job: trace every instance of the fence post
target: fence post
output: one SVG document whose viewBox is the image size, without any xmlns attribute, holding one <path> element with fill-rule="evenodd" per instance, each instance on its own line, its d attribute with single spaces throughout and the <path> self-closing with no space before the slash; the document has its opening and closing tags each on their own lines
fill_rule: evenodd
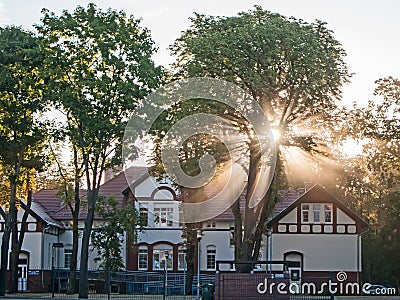
<svg viewBox="0 0 400 300">
<path fill-rule="evenodd" d="M 55 290 L 54 292 L 55 288 L 55 277 L 54 266 L 52 266 L 51 276 L 52 278 L 52 298 L 54 298 Z"/>
<path fill-rule="evenodd" d="M 334 272 L 331 271 L 330 274 L 330 279 L 332 283 L 334 280 Z M 334 300 L 335 297 L 333 293 L 330 293 L 330 299 L 333 300 Z"/>
<path fill-rule="evenodd" d="M 220 287 L 220 272 L 219 270 L 217 271 L 218 277 L 217 275 L 218 279 L 217 281 L 218 283 L 218 300 L 220 300 L 220 292 L 221 294 Z M 216 288 L 216 283 L 214 283 L 214 291 Z"/>
<path fill-rule="evenodd" d="M 163 300 L 165 300 L 167 295 L 167 260 L 165 260 L 164 267 L 164 285 L 163 296 Z"/>
<path fill-rule="evenodd" d="M 111 275 L 110 268 L 108 268 L 107 273 L 107 298 L 108 300 L 110 299 L 111 289 Z"/>
</svg>

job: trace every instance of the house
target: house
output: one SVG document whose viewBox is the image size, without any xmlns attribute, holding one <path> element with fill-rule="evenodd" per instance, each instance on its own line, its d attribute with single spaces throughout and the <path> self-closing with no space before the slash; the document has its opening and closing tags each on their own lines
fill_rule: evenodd
<svg viewBox="0 0 400 300">
<path fill-rule="evenodd" d="M 263 247 L 259 257 L 260 260 L 273 260 L 277 261 L 288 260 L 299 262 L 295 267 L 291 267 L 289 272 L 298 274 L 299 278 L 312 277 L 328 278 L 332 272 L 347 272 L 349 279 L 356 281 L 360 279 L 361 265 L 361 234 L 368 228 L 368 224 L 348 208 L 335 197 L 318 184 L 308 189 L 301 189 L 293 191 L 280 191 L 281 200 L 276 206 L 268 223 L 268 233 L 264 236 Z M 139 247 L 138 252 L 128 251 L 127 268 L 133 270 L 143 270 L 152 271 L 163 270 L 166 260 L 168 270 L 175 271 L 183 270 L 184 264 L 184 238 L 179 221 L 179 193 L 168 180 L 158 181 L 146 173 L 124 191 L 127 197 L 136 200 L 137 207 L 147 220 L 144 232 L 140 235 L 138 243 Z M 234 218 L 232 213 L 229 209 L 221 214 L 203 223 L 203 234 L 200 245 L 202 252 L 200 256 L 200 269 L 204 272 L 210 272 L 215 271 L 216 266 L 215 262 L 219 260 L 233 260 L 234 254 Z M 269 266 L 270 271 L 282 271 L 282 265 Z M 232 270 L 235 266 L 221 265 L 220 271 Z M 164 262 L 164 253 L 168 254 Z"/>
<path fill-rule="evenodd" d="M 60 191 L 55 189 L 43 189 L 34 194 L 30 208 L 22 201 L 17 215 L 18 227 L 20 229 L 23 215 L 26 210 L 30 211 L 26 224 L 26 231 L 18 265 L 20 275 L 18 287 L 19 291 L 40 291 L 46 288 L 46 284 L 50 282 L 52 267 L 59 268 L 68 268 L 72 254 L 72 215 L 70 210 L 63 202 L 60 195 Z M 124 174 L 120 173 L 106 181 L 100 188 L 100 194 L 107 197 L 113 197 L 117 200 L 123 203 L 124 196 L 121 192 L 127 185 Z M 86 190 L 80 190 L 80 194 L 83 202 L 81 211 L 78 218 L 78 227 L 83 230 L 86 216 L 85 205 L 85 200 Z M 96 252 L 91 249 L 89 256 L 89 269 L 93 269 L 98 268 L 99 263 L 95 262 Z M 139 176 L 145 171 L 145 167 L 137 167 L 132 174 L 132 176 Z M 5 227 L 4 221 L 0 216 L 0 237 L 2 237 Z M 101 221 L 96 215 L 93 226 L 97 226 Z M 78 255 L 78 265 L 80 264 Z"/>
<path fill-rule="evenodd" d="M 328 276 L 331 272 L 346 271 L 352 279 L 358 280 L 361 269 L 361 234 L 367 229 L 367 224 L 341 202 L 319 185 L 309 188 L 292 191 L 280 191 L 281 200 L 276 206 L 272 216 L 268 223 L 268 230 L 263 239 L 259 260 L 290 260 L 299 263 L 291 265 L 289 272 L 299 281 L 303 278 Z M 168 178 L 158 179 L 151 176 L 140 166 L 133 171 L 133 181 L 128 185 L 123 172 L 106 181 L 100 188 L 100 196 L 113 197 L 123 205 L 133 202 L 145 221 L 144 231 L 139 234 L 138 247 L 133 249 L 126 237 L 122 253 L 127 270 L 158 271 L 184 272 L 186 267 L 185 258 L 185 239 L 180 221 L 181 214 L 180 209 L 183 198 L 179 191 Z M 27 231 L 20 256 L 20 267 L 23 271 L 20 286 L 20 290 L 38 290 L 50 275 L 51 266 L 68 268 L 71 255 L 72 245 L 71 212 L 61 201 L 57 190 L 41 190 L 34 195 L 27 226 Z M 234 219 L 232 213 L 229 209 L 202 223 L 202 237 L 200 243 L 200 268 L 202 272 L 215 273 L 217 260 L 234 260 Z M 91 249 L 89 259 L 89 269 L 98 268 L 98 263 L 94 262 L 97 252 Z M 263 266 L 261 270 L 279 273 L 283 271 L 282 266 Z M 79 225 L 82 229 L 86 214 L 84 208 L 79 216 Z M 235 265 L 221 265 L 221 271 L 234 270 Z M 18 214 L 18 220 L 21 220 L 24 209 L 28 209 L 24 204 Z M 95 217 L 94 227 L 103 221 Z M 1 222 L 0 229 L 4 231 L 4 222 Z M 82 190 L 83 199 L 86 191 Z"/>
<path fill-rule="evenodd" d="M 346 272 L 347 279 L 359 283 L 361 270 L 361 235 L 368 229 L 368 224 L 335 197 L 319 185 L 315 185 L 292 202 L 289 197 L 282 197 L 287 201 L 279 204 L 272 219 L 268 222 L 267 249 L 267 260 L 285 260 L 296 261 L 299 263 L 290 269 L 291 275 L 300 281 L 304 278 L 330 278 L 330 273 Z M 279 266 L 275 266 L 271 268 L 276 270 Z"/>
</svg>

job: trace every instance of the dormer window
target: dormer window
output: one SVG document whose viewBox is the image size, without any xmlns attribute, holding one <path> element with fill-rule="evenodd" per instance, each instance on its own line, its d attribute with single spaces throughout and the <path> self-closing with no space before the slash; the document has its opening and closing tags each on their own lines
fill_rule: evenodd
<svg viewBox="0 0 400 300">
<path fill-rule="evenodd" d="M 328 223 L 332 223 L 332 217 L 333 205 L 330 203 L 304 203 L 306 204 L 302 204 L 301 209 L 302 223 L 316 223 L 321 224 Z"/>
<path fill-rule="evenodd" d="M 324 213 L 325 219 L 325 223 L 332 223 L 332 214 L 333 208 L 332 204 L 325 204 L 324 207 Z"/>
<path fill-rule="evenodd" d="M 309 204 L 303 204 L 302 207 L 302 223 L 309 223 L 309 208 L 310 208 Z"/>
<path fill-rule="evenodd" d="M 173 212 L 173 207 L 167 207 L 155 205 L 154 210 L 154 226 L 159 227 L 172 227 L 173 225 L 173 216 L 174 210 Z"/>
<path fill-rule="evenodd" d="M 319 204 L 313 204 L 313 219 L 314 223 L 320 223 L 321 221 L 321 205 Z"/>
</svg>

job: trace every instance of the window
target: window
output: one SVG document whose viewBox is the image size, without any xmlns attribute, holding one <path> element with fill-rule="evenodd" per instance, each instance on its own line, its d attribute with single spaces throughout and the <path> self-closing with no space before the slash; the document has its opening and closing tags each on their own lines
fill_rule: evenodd
<svg viewBox="0 0 400 300">
<path fill-rule="evenodd" d="M 207 228 L 216 228 L 216 223 L 214 222 L 210 222 L 207 224 Z"/>
<path fill-rule="evenodd" d="M 70 266 L 72 255 L 72 249 L 64 249 L 64 268 L 70 268 Z"/>
<path fill-rule="evenodd" d="M 320 219 L 321 214 L 320 213 L 320 204 L 314 204 L 313 207 L 313 219 L 314 223 L 320 223 L 321 221 L 321 217 Z"/>
<path fill-rule="evenodd" d="M 316 204 L 312 204 L 308 203 L 309 204 L 302 204 L 301 209 L 302 223 L 332 223 L 333 210 L 333 206 L 334 205 L 325 203 L 321 204 L 320 203 Z"/>
<path fill-rule="evenodd" d="M 148 226 L 148 209 L 144 207 L 140 207 L 139 211 L 140 213 L 140 219 L 141 225 L 145 227 Z"/>
<path fill-rule="evenodd" d="M 263 253 L 262 249 L 263 251 L 263 246 L 262 243 L 259 249 L 257 260 L 257 261 L 261 261 L 262 259 Z M 262 265 L 261 264 L 258 264 L 254 265 L 253 271 L 254 270 L 260 270 L 262 269 Z"/>
<path fill-rule="evenodd" d="M 165 270 L 165 266 L 166 266 L 168 270 L 172 270 L 173 266 L 173 252 L 172 247 L 171 247 L 167 245 L 160 245 L 157 247 L 158 248 L 153 250 L 153 270 Z"/>
<path fill-rule="evenodd" d="M 139 247 L 138 256 L 138 269 L 141 270 L 147 270 L 148 268 L 148 251 L 147 246 L 141 246 Z"/>
<path fill-rule="evenodd" d="M 187 269 L 186 260 L 186 250 L 182 249 L 179 249 L 178 252 L 178 270 L 185 270 Z"/>
<path fill-rule="evenodd" d="M 173 208 L 171 207 L 155 207 L 154 210 L 154 225 L 160 227 L 172 227 L 173 225 Z"/>
<path fill-rule="evenodd" d="M 309 205 L 307 204 L 303 204 L 302 207 L 302 223 L 308 223 L 309 221 Z"/>
<path fill-rule="evenodd" d="M 333 209 L 332 204 L 325 204 L 324 207 L 324 213 L 325 223 L 332 223 L 332 213 Z"/>
<path fill-rule="evenodd" d="M 207 246 L 207 269 L 210 270 L 215 270 L 216 266 L 216 247 L 214 246 Z"/>
<path fill-rule="evenodd" d="M 230 246 L 233 246 L 235 243 L 235 235 L 234 237 L 235 232 L 234 229 L 235 229 L 234 227 L 230 227 Z"/>
</svg>

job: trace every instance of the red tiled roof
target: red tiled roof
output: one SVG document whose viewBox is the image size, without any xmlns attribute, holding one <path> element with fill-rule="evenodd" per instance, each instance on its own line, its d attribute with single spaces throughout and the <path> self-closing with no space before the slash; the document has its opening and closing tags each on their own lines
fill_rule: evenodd
<svg viewBox="0 0 400 300">
<path fill-rule="evenodd" d="M 62 201 L 60 196 L 59 195 L 60 191 L 57 189 L 42 189 L 34 194 L 32 199 L 36 202 L 40 203 L 40 205 L 44 208 L 47 213 L 54 213 L 61 209 L 62 205 Z"/>
<path fill-rule="evenodd" d="M 114 199 L 119 201 L 122 203 L 124 196 L 122 193 L 123 190 L 126 189 L 129 184 L 125 175 L 124 170 L 106 182 L 100 187 L 99 191 L 99 195 L 109 197 L 114 197 Z M 145 167 L 138 166 L 136 167 L 130 167 L 128 171 L 129 173 L 129 178 L 135 180 L 140 177 L 146 172 L 147 168 Z"/>
<path fill-rule="evenodd" d="M 38 203 L 50 217 L 56 220 L 70 220 L 72 216 L 70 209 L 66 206 L 64 204 L 60 196 L 60 191 L 57 189 L 42 189 L 33 195 L 33 201 Z M 121 172 L 109 180 L 102 185 L 99 190 L 99 195 L 107 197 L 112 197 L 122 203 L 124 197 L 121 191 L 126 188 L 128 184 L 126 180 L 124 172 Z M 87 190 L 80 190 L 81 203 L 81 207 L 78 219 L 85 219 L 87 214 L 85 199 Z M 134 170 L 130 170 L 130 175 L 137 178 L 145 172 L 146 168 L 138 166 L 139 167 L 130 167 Z"/>
<path fill-rule="evenodd" d="M 215 201 L 209 201 L 207 204 L 207 211 L 200 212 L 203 218 L 209 216 L 209 219 L 216 221 L 234 221 L 234 216 L 230 206 L 235 199 L 230 199 L 231 195 L 230 192 L 225 191 L 227 183 L 230 177 L 225 175 L 230 173 L 222 171 L 220 176 L 215 177 L 201 189 L 197 192 L 192 191 L 185 197 L 182 200 L 187 203 L 194 202 L 202 202 L 216 197 Z M 270 218 L 274 217 L 299 198 L 305 192 L 304 188 L 296 190 L 282 190 L 278 192 L 278 201 L 275 206 Z M 246 205 L 246 187 L 240 195 L 240 209 L 243 211 Z M 237 186 L 232 185 L 231 187 L 233 194 L 238 191 L 234 191 Z M 217 217 L 218 212 L 222 212 Z"/>
<path fill-rule="evenodd" d="M 60 190 L 56 189 L 42 189 L 33 195 L 33 202 L 37 202 L 52 219 L 58 220 L 71 219 L 72 215 L 70 210 L 64 203 L 60 195 Z M 79 213 L 79 218 L 84 218 L 86 214 L 83 208 L 80 214 Z M 80 197 L 84 197 L 86 194 L 86 190 L 82 189 L 80 191 Z"/>
<path fill-rule="evenodd" d="M 69 208 L 64 205 L 57 189 L 43 189 L 34 194 L 33 201 L 38 203 L 46 214 L 55 220 L 70 220 L 72 216 Z M 124 172 L 121 172 L 100 186 L 99 195 L 109 197 L 113 197 L 122 204 L 124 196 L 121 192 L 129 186 Z M 279 199 L 270 218 L 273 218 L 299 198 L 306 191 L 303 189 L 299 189 L 297 190 L 282 190 L 278 192 Z M 220 188 L 218 183 L 209 186 L 203 190 L 204 197 L 209 198 L 219 193 L 221 188 Z M 234 218 L 231 208 L 228 208 L 222 213 L 214 218 L 212 220 L 221 221 L 232 221 Z M 146 168 L 137 166 L 130 170 L 129 171 L 130 178 L 134 180 L 139 178 L 146 172 Z M 86 216 L 86 211 L 85 200 L 86 190 L 80 190 L 80 193 L 82 200 L 81 210 L 79 215 L 79 219 L 84 219 Z M 226 205 L 227 201 L 220 201 L 221 203 L 214 202 L 210 208 L 210 214 L 214 211 L 220 211 L 224 208 L 220 205 Z M 240 208 L 244 210 L 245 204 L 245 193 L 243 193 L 240 198 Z"/>
</svg>

